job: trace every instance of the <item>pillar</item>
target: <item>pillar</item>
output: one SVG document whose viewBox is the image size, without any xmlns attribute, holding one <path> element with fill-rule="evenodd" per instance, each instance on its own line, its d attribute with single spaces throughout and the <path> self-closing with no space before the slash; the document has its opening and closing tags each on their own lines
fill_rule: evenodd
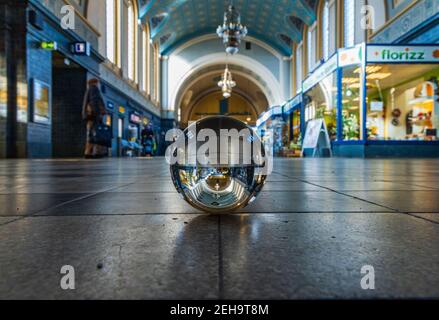
<svg viewBox="0 0 439 320">
<path fill-rule="evenodd" d="M 27 17 L 26 12 L 27 4 L 27 0 L 18 1 L 12 0 L 5 0 L 0 3 L 0 158 L 14 158 L 26 156 L 26 124 L 28 120 L 28 88 L 26 72 L 26 31 Z"/>
</svg>

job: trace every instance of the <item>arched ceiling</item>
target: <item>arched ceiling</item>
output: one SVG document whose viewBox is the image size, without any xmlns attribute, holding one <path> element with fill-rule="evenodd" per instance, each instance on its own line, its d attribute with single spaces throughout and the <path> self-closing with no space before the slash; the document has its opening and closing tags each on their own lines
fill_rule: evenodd
<svg viewBox="0 0 439 320">
<path fill-rule="evenodd" d="M 224 12 L 230 0 L 140 0 L 140 18 L 150 22 L 152 38 L 160 43 L 161 53 L 166 54 L 179 44 L 204 34 L 215 33 L 218 25 L 222 24 Z M 292 42 L 301 42 L 303 24 L 311 24 L 316 20 L 315 8 L 318 0 L 234 0 L 233 4 L 241 14 L 243 24 L 249 28 L 249 35 L 267 43 L 284 55 L 291 55 Z"/>
<path fill-rule="evenodd" d="M 215 65 L 204 69 L 196 77 L 190 78 L 196 81 L 189 81 L 181 92 L 179 99 L 179 107 L 181 110 L 181 119 L 183 123 L 186 123 L 192 108 L 202 99 L 206 96 L 215 93 L 221 94 L 221 90 L 218 86 L 218 81 L 220 81 L 224 66 L 222 65 Z M 252 77 L 245 72 L 241 73 L 239 66 L 229 65 L 237 85 L 233 90 L 232 96 L 235 94 L 240 96 L 246 100 L 251 104 L 256 115 L 259 115 L 265 111 L 268 105 L 268 101 L 260 85 L 256 83 Z"/>
<path fill-rule="evenodd" d="M 207 92 L 216 91 L 220 92 L 220 89 L 217 85 L 221 78 L 221 76 L 224 71 L 224 65 L 220 64 L 216 64 L 202 69 L 190 76 L 180 88 L 177 99 L 177 106 L 183 108 L 189 104 L 193 100 Z M 270 89 L 263 79 L 262 79 L 250 70 L 238 65 L 229 64 L 229 68 L 231 71 L 236 82 L 237 86 L 234 90 L 245 92 L 246 98 L 254 104 L 259 114 L 266 110 L 269 105 L 268 99 L 273 95 Z"/>
</svg>

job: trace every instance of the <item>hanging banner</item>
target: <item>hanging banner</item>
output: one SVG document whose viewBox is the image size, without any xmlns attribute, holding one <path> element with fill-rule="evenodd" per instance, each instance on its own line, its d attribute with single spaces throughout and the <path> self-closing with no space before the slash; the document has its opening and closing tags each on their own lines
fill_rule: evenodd
<svg viewBox="0 0 439 320">
<path fill-rule="evenodd" d="M 371 45 L 367 47 L 367 62 L 372 63 L 378 63 L 382 62 L 393 63 L 426 63 L 428 62 L 439 63 L 439 46 L 377 46 Z"/>
<path fill-rule="evenodd" d="M 336 70 L 338 66 L 338 57 L 336 53 L 335 55 L 322 65 L 317 68 L 308 78 L 303 81 L 303 92 L 307 91 L 313 87 L 322 80 L 328 76 Z"/>
</svg>

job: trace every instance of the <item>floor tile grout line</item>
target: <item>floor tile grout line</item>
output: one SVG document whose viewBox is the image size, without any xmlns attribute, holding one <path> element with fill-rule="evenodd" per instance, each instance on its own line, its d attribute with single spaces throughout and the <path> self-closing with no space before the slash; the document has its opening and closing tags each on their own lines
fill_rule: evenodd
<svg viewBox="0 0 439 320">
<path fill-rule="evenodd" d="M 439 224 L 439 222 L 434 221 L 423 217 L 416 216 L 408 212 L 403 211 L 377 203 L 351 195 L 338 191 L 332 189 L 328 187 L 324 187 L 317 184 L 306 181 L 307 180 L 298 179 L 299 181 L 316 186 L 321 187 L 338 194 L 349 197 L 353 199 L 354 199 L 378 206 L 391 210 L 395 213 L 405 214 L 414 218 L 424 220 L 434 224 Z M 431 190 L 427 190 L 425 191 L 429 191 Z"/>
<path fill-rule="evenodd" d="M 439 189 L 431 187 L 424 186 L 422 185 L 398 181 L 381 180 L 377 180 L 372 182 L 387 182 L 400 184 L 413 186 L 421 188 L 425 188 L 425 190 L 338 190 L 341 191 L 348 191 L 346 192 L 355 191 L 362 191 L 366 192 L 383 191 L 383 192 L 388 191 L 439 191 Z M 319 185 L 312 183 L 314 182 L 309 182 L 305 180 L 297 178 L 275 171 L 272 172 L 282 176 L 289 179 L 296 180 L 297 182 L 301 182 L 313 185 L 320 188 L 324 188 L 330 190 L 328 191 L 332 191 L 332 189 Z M 311 190 L 309 191 L 321 192 L 323 191 L 315 190 Z M 351 182 L 357 182 L 354 180 L 352 181 L 348 181 Z M 283 182 L 285 181 L 281 181 L 279 182 Z M 274 191 L 276 190 L 271 190 Z"/>
<path fill-rule="evenodd" d="M 274 189 L 272 190 L 262 190 L 259 194 L 265 194 L 273 192 L 282 193 L 305 193 L 314 192 L 318 193 L 333 192 L 337 191 L 340 192 L 403 192 L 407 191 L 412 192 L 420 192 L 439 191 L 438 189 L 423 189 L 425 190 L 417 189 L 407 189 L 403 190 L 393 189 L 366 190 L 362 189 L 351 189 L 333 190 L 335 191 L 327 190 L 278 190 Z M 105 189 L 94 192 L 95 193 L 104 193 L 135 194 L 173 194 L 178 195 L 178 192 L 174 191 L 136 191 L 132 192 L 128 191 L 121 191 L 107 190 Z M 90 194 L 90 192 L 44 192 L 10 193 L 12 192 L 4 193 L 0 192 L 0 196 L 5 195 L 64 195 L 68 194 L 72 195 L 79 194 Z M 123 188 L 124 186 L 120 187 L 114 187 L 117 188 Z M 320 186 L 322 189 L 327 187 Z"/>
<path fill-rule="evenodd" d="M 158 213 L 125 213 L 105 214 L 101 213 L 77 214 L 74 213 L 70 214 L 38 214 L 30 216 L 20 216 L 23 217 L 33 218 L 54 217 L 87 217 L 102 216 L 106 217 L 129 216 L 141 216 L 164 215 L 170 215 L 168 216 L 177 215 L 201 215 L 209 216 L 209 214 L 201 212 L 171 212 L 173 213 L 165 212 L 160 212 Z M 387 211 L 383 210 L 375 211 L 357 211 L 353 210 L 347 211 L 293 211 L 289 210 L 287 211 L 283 211 L 269 212 L 265 211 L 255 212 L 239 212 L 227 214 L 223 214 L 226 216 L 251 215 L 266 215 L 289 214 L 349 214 L 353 213 L 357 214 L 376 214 L 395 213 L 395 211 Z M 438 212 L 411 212 L 408 214 L 439 214 Z M 0 217 L 11 218 L 15 216 L 0 216 Z"/>
<path fill-rule="evenodd" d="M 431 187 L 424 186 L 416 183 L 415 184 L 411 183 L 403 183 L 401 184 L 409 185 L 417 187 L 428 188 L 426 189 L 429 189 L 424 191 L 439 191 L 439 189 Z"/>
<path fill-rule="evenodd" d="M 13 223 L 19 220 L 23 220 L 27 217 L 20 216 L 22 217 L 17 217 L 19 218 L 15 219 L 2 223 L 0 223 L 0 227 L 5 226 L 9 224 Z"/>
<path fill-rule="evenodd" d="M 42 216 L 41 213 L 47 211 L 55 209 L 63 206 L 64 205 L 70 204 L 74 202 L 94 197 L 94 196 L 105 193 L 111 190 L 116 189 L 120 187 L 125 187 L 130 185 L 134 183 L 132 182 L 125 185 L 111 188 L 101 191 L 85 195 L 81 197 L 75 198 L 61 203 L 48 208 L 43 209 L 31 214 L 22 216 L 19 218 L 15 220 L 6 222 L 7 223 L 0 224 L 0 227 L 4 226 L 17 221 L 26 219 L 27 218 L 38 215 Z"/>
<path fill-rule="evenodd" d="M 328 187 L 322 186 L 315 183 L 304 180 L 299 178 L 294 178 L 301 182 L 311 185 L 315 186 L 316 187 L 323 188 L 329 191 L 345 196 L 355 199 L 371 204 L 385 208 L 392 211 L 399 212 L 399 211 L 393 208 L 389 207 L 379 204 L 373 202 L 368 200 L 363 199 L 347 194 L 343 193 L 343 192 L 332 189 Z M 286 177 L 293 178 L 287 175 L 283 175 Z"/>
<path fill-rule="evenodd" d="M 437 221 L 432 220 L 424 217 L 418 216 L 412 213 L 406 212 L 399 212 L 401 213 L 412 217 L 418 219 L 424 220 L 431 223 L 439 225 L 439 222 Z"/>
</svg>

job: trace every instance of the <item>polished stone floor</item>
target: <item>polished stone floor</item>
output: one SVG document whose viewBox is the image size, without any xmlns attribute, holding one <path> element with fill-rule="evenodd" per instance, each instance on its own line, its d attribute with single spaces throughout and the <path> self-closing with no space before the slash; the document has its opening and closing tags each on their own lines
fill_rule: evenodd
<svg viewBox="0 0 439 320">
<path fill-rule="evenodd" d="M 260 196 L 252 205 L 238 213 L 227 215 L 205 215 L 188 206 L 173 189 L 165 159 L 114 159 L 110 160 L 0 160 L 0 299 L 269 299 L 336 298 L 439 298 L 439 160 L 283 159 L 277 159 L 274 170 Z M 62 290 L 60 286 L 62 265 L 72 265 L 75 270 L 75 290 Z M 361 268 L 366 265 L 373 266 L 375 274 L 375 290 L 363 290 L 360 284 L 362 277 Z"/>
</svg>

